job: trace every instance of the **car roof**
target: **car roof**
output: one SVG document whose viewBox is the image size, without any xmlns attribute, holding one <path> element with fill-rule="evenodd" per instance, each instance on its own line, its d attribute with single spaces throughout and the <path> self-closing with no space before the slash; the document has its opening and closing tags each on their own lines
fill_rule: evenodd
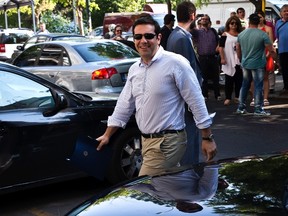
<svg viewBox="0 0 288 216">
<path fill-rule="evenodd" d="M 121 43 L 115 40 L 103 39 L 99 39 L 83 38 L 73 40 L 61 41 L 47 41 L 35 44 L 32 46 L 43 44 L 56 44 L 63 45 L 67 44 L 72 46 L 77 45 L 84 44 L 82 43 L 88 44 L 103 43 L 108 42 L 117 43 Z"/>
<path fill-rule="evenodd" d="M 42 34 L 37 34 L 32 36 L 40 36 L 55 37 L 59 37 L 63 36 L 68 37 L 85 37 L 85 36 L 77 34 L 65 33 L 40 33 Z"/>
</svg>

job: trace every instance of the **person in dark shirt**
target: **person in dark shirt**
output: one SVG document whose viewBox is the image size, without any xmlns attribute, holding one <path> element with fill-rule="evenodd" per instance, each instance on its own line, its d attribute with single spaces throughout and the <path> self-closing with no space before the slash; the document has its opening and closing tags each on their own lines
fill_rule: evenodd
<svg viewBox="0 0 288 216">
<path fill-rule="evenodd" d="M 166 51 L 167 41 L 169 36 L 173 29 L 174 24 L 175 20 L 175 16 L 172 14 L 166 14 L 164 18 L 164 26 L 162 27 L 160 32 L 162 36 L 160 44 Z"/>
</svg>

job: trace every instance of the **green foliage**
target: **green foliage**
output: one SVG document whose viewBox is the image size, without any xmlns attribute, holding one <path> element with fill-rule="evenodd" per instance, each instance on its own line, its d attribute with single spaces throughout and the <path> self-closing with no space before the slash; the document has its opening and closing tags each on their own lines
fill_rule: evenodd
<svg viewBox="0 0 288 216">
<path fill-rule="evenodd" d="M 75 33 L 74 31 L 74 27 L 73 22 L 71 22 L 70 18 L 66 17 L 61 16 L 63 15 L 58 14 L 54 14 L 50 12 L 48 12 L 43 14 L 41 21 L 42 22 L 46 23 L 46 28 L 50 31 L 48 32 L 66 33 Z"/>
<path fill-rule="evenodd" d="M 49 31 L 54 32 L 58 31 L 63 32 L 74 32 L 74 27 L 70 23 L 73 18 L 73 0 L 35 0 L 35 11 L 36 15 L 43 21 L 47 19 L 48 24 L 47 27 Z M 141 11 L 146 3 L 146 0 L 90 0 L 89 9 L 91 13 L 92 26 L 94 28 L 98 26 L 102 26 L 105 13 L 114 12 L 130 12 Z M 21 27 L 25 27 L 33 29 L 31 18 L 31 7 L 26 6 L 20 8 L 21 14 L 21 20 L 22 24 Z M 17 9 L 11 9 L 7 11 L 8 17 L 8 21 L 9 27 L 18 27 Z M 75 0 L 75 5 L 78 10 L 83 12 L 84 23 L 87 19 L 86 4 L 86 0 Z M 193 0 L 194 4 L 198 6 L 203 4 L 207 4 L 210 0 Z M 171 4 L 172 10 L 176 10 L 177 4 L 183 1 L 181 0 L 171 0 Z M 0 25 L 5 27 L 5 21 L 3 11 L 0 11 Z M 166 3 L 166 0 L 154 0 L 154 3 Z M 59 18 L 60 15 L 65 18 Z M 57 24 L 60 27 L 56 27 Z"/>
</svg>

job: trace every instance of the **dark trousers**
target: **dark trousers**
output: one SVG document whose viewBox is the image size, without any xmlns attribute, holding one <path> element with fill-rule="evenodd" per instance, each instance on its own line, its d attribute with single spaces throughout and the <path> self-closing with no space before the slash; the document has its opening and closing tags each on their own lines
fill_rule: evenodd
<svg viewBox="0 0 288 216">
<path fill-rule="evenodd" d="M 208 84 L 208 80 L 212 80 L 215 99 L 216 98 L 219 96 L 220 96 L 219 79 L 219 65 L 218 60 L 216 55 L 200 55 L 199 58 L 202 74 L 203 79 L 202 86 L 202 92 L 203 96 L 208 98 L 208 90 L 209 92 Z"/>
<path fill-rule="evenodd" d="M 241 68 L 240 65 L 236 65 L 235 68 L 236 72 L 235 72 L 234 76 L 230 76 L 225 74 L 225 93 L 226 99 L 227 99 L 231 100 L 232 96 L 233 90 L 234 89 L 235 98 L 239 98 L 240 91 L 242 83 L 243 77 L 243 73 Z"/>
<path fill-rule="evenodd" d="M 288 54 L 287 52 L 285 53 L 280 53 L 279 56 L 279 61 L 282 74 L 284 87 L 285 90 L 288 90 Z"/>
</svg>

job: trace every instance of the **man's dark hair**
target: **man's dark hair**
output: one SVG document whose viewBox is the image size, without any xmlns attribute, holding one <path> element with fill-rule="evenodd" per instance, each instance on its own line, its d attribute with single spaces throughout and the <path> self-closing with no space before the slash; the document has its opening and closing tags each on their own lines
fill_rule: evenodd
<svg viewBox="0 0 288 216">
<path fill-rule="evenodd" d="M 260 19 L 257 13 L 254 13 L 250 15 L 249 18 L 249 23 L 253 25 L 258 25 L 260 23 Z"/>
<path fill-rule="evenodd" d="M 177 7 L 176 13 L 177 15 L 177 21 L 185 23 L 189 21 L 190 19 L 191 14 L 196 13 L 196 8 L 194 4 L 192 2 L 188 1 L 183 1 L 185 2 L 181 2 Z"/>
<path fill-rule="evenodd" d="M 175 16 L 172 14 L 166 14 L 164 18 L 164 24 L 166 25 L 170 24 L 171 21 L 175 21 Z"/>
<path fill-rule="evenodd" d="M 236 10 L 237 14 L 241 11 L 244 11 L 245 13 L 245 9 L 241 7 L 240 7 Z"/>
<path fill-rule="evenodd" d="M 157 36 L 160 32 L 160 28 L 161 29 L 158 22 L 155 20 L 149 15 L 147 16 L 145 16 L 141 17 L 135 21 L 132 27 L 132 32 L 134 36 L 134 30 L 137 25 L 149 24 L 154 26 L 155 28 L 155 32 Z"/>
</svg>

